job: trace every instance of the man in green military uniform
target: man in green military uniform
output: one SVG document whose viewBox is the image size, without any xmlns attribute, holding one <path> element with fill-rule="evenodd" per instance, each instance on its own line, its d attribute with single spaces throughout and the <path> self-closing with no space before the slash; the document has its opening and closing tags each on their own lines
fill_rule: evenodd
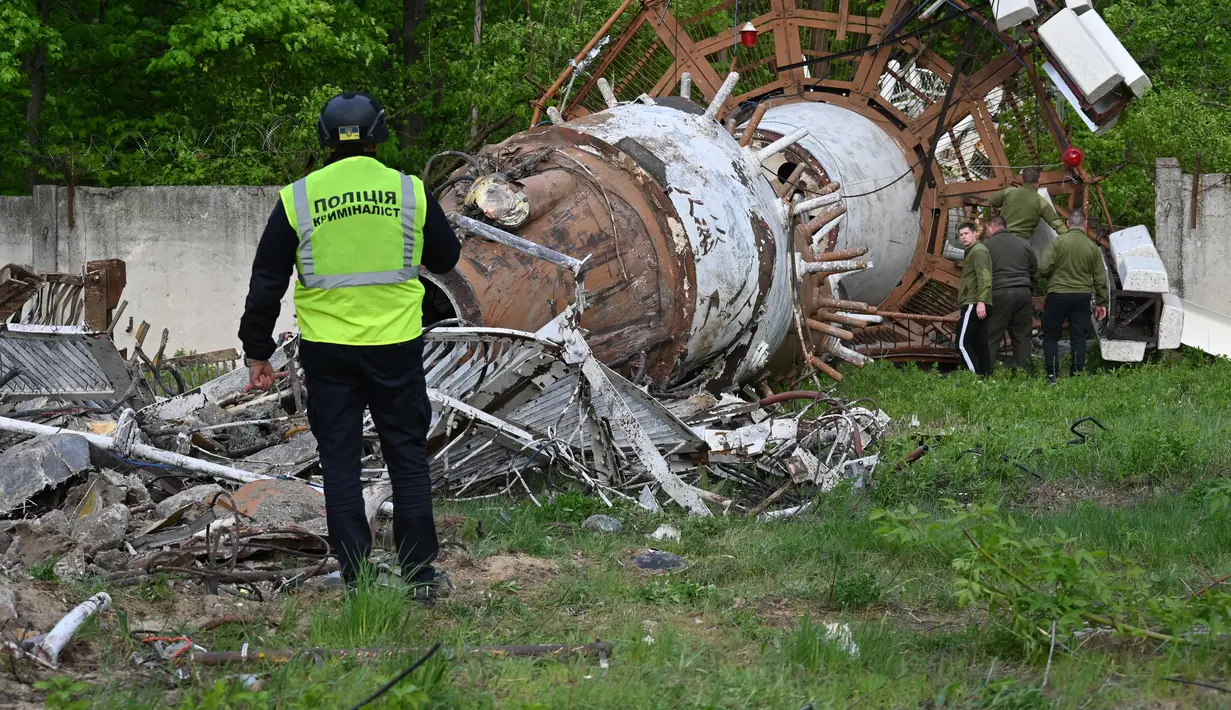
<svg viewBox="0 0 1231 710">
<path fill-rule="evenodd" d="M 254 388 L 266 389 L 274 382 L 269 359 L 275 349 L 271 335 L 292 270 L 299 271 L 293 298 L 302 339 L 300 354 L 309 390 L 308 419 L 317 441 L 323 473 L 329 539 L 346 581 L 353 585 L 372 548 L 371 532 L 365 512 L 361 474 L 364 408 L 370 410 L 389 472 L 394 508 L 394 536 L 401 570 L 421 598 L 430 599 L 448 588 L 447 578 L 432 566 L 438 552 L 425 439 L 432 419 L 423 370 L 422 311 L 424 288 L 418 277 L 421 266 L 440 274 L 453 269 L 461 247 L 443 212 L 419 179 L 382 165 L 374 156 L 377 144 L 389 138 L 384 108 L 366 93 L 348 92 L 329 99 L 318 120 L 318 142 L 331 151 L 325 166 L 283 189 L 258 246 L 239 333 Z"/>
<path fill-rule="evenodd" d="M 1068 217 L 1068 229 L 1049 245 L 1042 257 L 1039 267 L 1040 277 L 1046 280 L 1046 299 L 1041 323 L 1044 341 L 1044 354 L 1048 384 L 1056 384 L 1059 372 L 1058 344 L 1062 327 L 1067 320 L 1069 328 L 1072 359 L 1070 374 L 1074 375 L 1084 370 L 1087 338 L 1092 327 L 1090 316 L 1090 302 L 1092 294 L 1096 299 L 1095 317 L 1100 320 L 1106 317 L 1108 298 L 1107 278 L 1102 251 L 1084 232 L 1085 216 L 1081 210 L 1071 210 Z"/>
<path fill-rule="evenodd" d="M 992 286 L 992 262 L 987 247 L 979 242 L 977 229 L 973 224 L 965 223 L 959 226 L 959 238 L 965 250 L 958 297 L 960 308 L 960 319 L 958 329 L 958 349 L 966 366 L 977 375 L 985 376 L 991 372 L 991 354 L 988 347 L 987 320 L 988 308 L 993 305 Z"/>
<path fill-rule="evenodd" d="M 1035 167 L 1023 169 L 1022 176 L 1024 186 L 1006 188 L 995 193 L 985 201 L 976 197 L 967 198 L 966 202 L 970 204 L 987 204 L 997 209 L 1005 221 L 1009 232 L 1027 240 L 1031 238 L 1039 220 L 1043 219 L 1057 232 L 1063 231 L 1064 223 L 1051 203 L 1038 193 L 1040 177 L 1040 171 Z"/>
<path fill-rule="evenodd" d="M 987 224 L 988 236 L 983 242 L 990 254 L 992 266 L 992 305 L 987 320 L 989 346 L 994 367 L 996 353 L 1000 350 L 1006 329 L 1009 333 L 1013 351 L 1013 367 L 1025 368 L 1031 354 L 1030 334 L 1034 316 L 1032 285 L 1039 266 L 1036 255 L 1028 241 L 1016 237 L 1007 228 L 1005 219 L 998 215 L 990 218 Z"/>
</svg>

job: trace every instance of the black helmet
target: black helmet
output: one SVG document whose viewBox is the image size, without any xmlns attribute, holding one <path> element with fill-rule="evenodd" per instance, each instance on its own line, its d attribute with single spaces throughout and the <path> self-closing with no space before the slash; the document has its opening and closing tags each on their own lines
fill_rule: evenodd
<svg viewBox="0 0 1231 710">
<path fill-rule="evenodd" d="M 375 145 L 388 139 L 389 135 L 384 108 L 380 103 L 368 94 L 363 92 L 345 92 L 330 99 L 322 110 L 318 122 L 318 138 L 322 147 L 333 148 L 348 145 Z"/>
</svg>

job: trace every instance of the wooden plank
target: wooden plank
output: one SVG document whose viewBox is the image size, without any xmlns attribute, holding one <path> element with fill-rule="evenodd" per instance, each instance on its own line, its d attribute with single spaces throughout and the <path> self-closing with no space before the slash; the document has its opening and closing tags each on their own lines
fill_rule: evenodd
<svg viewBox="0 0 1231 710">
<path fill-rule="evenodd" d="M 838 21 L 836 29 L 836 38 L 839 40 L 846 40 L 847 29 L 849 18 L 849 0 L 840 0 L 838 15 Z"/>
</svg>

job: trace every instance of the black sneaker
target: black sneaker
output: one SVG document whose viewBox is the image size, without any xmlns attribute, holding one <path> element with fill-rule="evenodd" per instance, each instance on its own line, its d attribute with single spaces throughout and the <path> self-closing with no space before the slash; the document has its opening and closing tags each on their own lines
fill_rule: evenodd
<svg viewBox="0 0 1231 710">
<path fill-rule="evenodd" d="M 420 575 L 416 578 L 408 581 L 410 594 L 413 599 L 421 604 L 432 605 L 438 599 L 447 597 L 456 589 L 448 573 L 440 570 L 432 569 L 430 573 Z"/>
<path fill-rule="evenodd" d="M 1047 375 L 1047 385 L 1058 385 L 1058 379 L 1056 375 Z"/>
</svg>

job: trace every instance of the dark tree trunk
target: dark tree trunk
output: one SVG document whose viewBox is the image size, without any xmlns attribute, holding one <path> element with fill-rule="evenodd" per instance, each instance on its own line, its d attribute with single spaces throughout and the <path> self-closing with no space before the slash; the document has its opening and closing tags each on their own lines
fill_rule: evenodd
<svg viewBox="0 0 1231 710">
<path fill-rule="evenodd" d="M 422 57 L 422 50 L 416 36 L 416 29 L 425 17 L 426 9 L 426 0 L 403 0 L 403 19 L 401 36 L 402 42 L 402 57 L 405 67 L 410 67 Z M 401 140 L 399 145 L 405 150 L 423 130 L 424 116 L 408 113 L 399 132 Z M 410 100 L 412 87 L 406 85 L 407 100 Z"/>
<path fill-rule="evenodd" d="M 26 143 L 31 153 L 37 153 L 39 140 L 39 121 L 45 100 L 46 86 L 46 46 L 38 45 L 32 52 L 27 62 L 30 80 L 30 95 L 26 107 Z M 50 11 L 50 0 L 37 0 L 37 10 L 43 25 L 48 23 Z M 37 171 L 33 162 L 25 171 L 26 190 L 32 193 L 37 177 Z"/>
</svg>

